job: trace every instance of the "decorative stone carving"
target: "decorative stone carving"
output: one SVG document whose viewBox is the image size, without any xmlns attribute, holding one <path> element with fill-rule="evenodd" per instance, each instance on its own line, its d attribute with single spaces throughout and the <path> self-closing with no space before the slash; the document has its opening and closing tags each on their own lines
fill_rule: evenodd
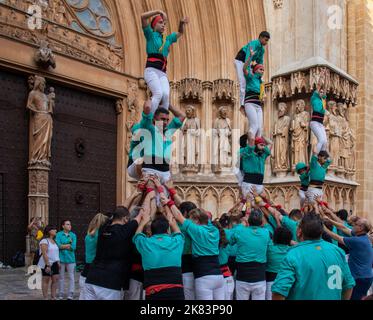
<svg viewBox="0 0 373 320">
<path fill-rule="evenodd" d="M 116 114 L 119 115 L 123 112 L 123 101 L 122 99 L 118 99 L 117 101 L 116 99 Z"/>
<path fill-rule="evenodd" d="M 235 89 L 234 82 L 233 80 L 225 79 L 218 79 L 213 82 L 213 100 L 227 100 L 233 103 L 235 98 Z"/>
<path fill-rule="evenodd" d="M 181 80 L 179 84 L 179 99 L 182 100 L 194 100 L 201 101 L 202 99 L 202 81 L 197 79 L 191 78 L 187 78 L 182 80 Z"/>
<path fill-rule="evenodd" d="M 274 149 L 273 170 L 277 176 L 285 176 L 290 169 L 289 152 L 289 131 L 291 120 L 289 116 L 286 116 L 287 111 L 287 107 L 286 103 L 279 103 L 278 110 L 278 115 L 279 119 L 275 122 L 273 134 L 274 145 Z"/>
<path fill-rule="evenodd" d="M 55 69 L 56 65 L 55 57 L 50 47 L 48 42 L 44 40 L 40 40 L 40 46 L 35 55 L 35 60 L 37 64 L 44 68 L 48 68 L 50 66 Z"/>
<path fill-rule="evenodd" d="M 213 142 L 212 144 L 214 152 L 212 153 L 214 154 L 212 166 L 214 172 L 217 173 L 221 172 L 224 167 L 230 167 L 232 162 L 232 146 L 231 141 L 232 129 L 231 122 L 227 114 L 227 107 L 219 107 L 218 118 L 215 120 L 213 128 Z"/>
<path fill-rule="evenodd" d="M 315 88 L 319 85 L 327 89 L 330 87 L 330 76 L 331 74 L 329 69 L 325 67 L 314 67 L 310 69 L 310 86 L 311 88 Z"/>
<path fill-rule="evenodd" d="M 283 7 L 283 0 L 273 0 L 273 4 L 275 9 L 282 9 Z"/>
<path fill-rule="evenodd" d="M 290 80 L 288 80 L 284 77 L 278 77 L 273 80 L 273 89 L 272 93 L 273 95 L 273 99 L 288 97 L 292 96 L 291 95 L 291 89 Z"/>
<path fill-rule="evenodd" d="M 200 119 L 197 118 L 195 108 L 190 105 L 186 107 L 186 119 L 181 130 L 183 135 L 182 144 L 183 163 L 182 168 L 182 172 L 190 172 L 197 173 L 199 170 L 199 161 L 198 163 L 200 148 L 200 141 L 199 143 L 201 125 L 200 124 Z"/>
<path fill-rule="evenodd" d="M 339 125 L 341 132 L 340 144 L 339 165 L 339 171 L 344 173 L 347 167 L 348 169 L 347 160 L 349 158 L 350 150 L 350 141 L 349 143 L 350 135 L 349 136 L 350 129 L 349 124 L 346 118 L 346 109 L 347 109 L 346 105 L 342 103 L 338 103 L 338 119 Z"/>
<path fill-rule="evenodd" d="M 301 72 L 296 72 L 291 74 L 291 91 L 294 96 L 296 89 L 298 93 L 301 93 L 303 89 L 307 94 L 310 91 L 309 84 L 308 80 L 307 82 L 307 77 L 305 73 L 300 71 Z"/>
<path fill-rule="evenodd" d="M 349 177 L 353 176 L 356 172 L 356 149 L 355 151 L 356 143 L 356 138 L 351 128 L 350 127 L 346 134 L 346 147 L 349 150 L 345 168 L 347 177 Z"/>
<path fill-rule="evenodd" d="M 329 101 L 328 104 L 330 114 L 328 115 L 329 120 L 328 124 L 329 138 L 330 156 L 333 160 L 332 165 L 331 163 L 330 169 L 337 169 L 338 165 L 338 159 L 339 159 L 341 144 L 340 146 L 342 135 L 338 113 L 337 103 L 334 101 Z"/>
<path fill-rule="evenodd" d="M 46 84 L 44 78 L 35 75 L 33 89 L 30 93 L 28 98 L 27 107 L 31 112 L 30 121 L 31 130 L 30 131 L 30 157 L 29 159 L 30 165 L 35 164 L 40 164 L 48 167 L 50 166 L 52 133 L 53 127 L 53 121 L 52 116 L 53 110 L 51 109 L 54 105 L 55 94 L 53 88 L 48 97 L 44 92 Z"/>
<path fill-rule="evenodd" d="M 305 100 L 298 100 L 296 103 L 295 115 L 290 128 L 292 140 L 291 141 L 291 150 L 292 170 L 295 170 L 296 163 L 303 162 L 308 164 L 309 159 L 308 152 L 309 128 L 310 117 L 309 113 L 305 109 Z"/>
</svg>

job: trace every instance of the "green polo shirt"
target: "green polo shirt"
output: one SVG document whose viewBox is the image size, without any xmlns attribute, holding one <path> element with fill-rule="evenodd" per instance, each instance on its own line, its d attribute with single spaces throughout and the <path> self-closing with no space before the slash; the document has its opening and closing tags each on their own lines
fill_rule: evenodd
<svg viewBox="0 0 373 320">
<path fill-rule="evenodd" d="M 188 255 L 192 254 L 192 241 L 190 237 L 185 230 L 182 230 L 182 234 L 183 232 L 185 243 L 184 241 L 183 255 Z"/>
<path fill-rule="evenodd" d="M 267 147 L 264 148 L 264 152 L 260 155 L 255 152 L 255 146 L 248 146 L 240 149 L 240 153 L 242 161 L 243 171 L 245 173 L 260 174 L 264 175 L 265 169 L 265 165 L 266 159 L 270 156 L 271 152 L 269 148 Z"/>
<path fill-rule="evenodd" d="M 60 249 L 59 253 L 60 257 L 60 262 L 63 263 L 67 264 L 76 263 L 75 252 L 76 251 L 77 239 L 76 235 L 72 232 L 71 231 L 67 234 L 63 231 L 61 231 L 56 234 L 56 238 L 55 240 L 58 246 Z M 62 245 L 66 245 L 68 244 L 72 245 L 70 250 L 60 248 Z"/>
<path fill-rule="evenodd" d="M 327 170 L 331 163 L 331 161 L 329 158 L 325 163 L 325 164 L 321 166 L 316 155 L 312 155 L 312 156 L 310 164 L 310 182 L 315 181 L 324 182 L 327 172 Z"/>
<path fill-rule="evenodd" d="M 169 163 L 170 163 L 172 148 L 172 137 L 177 130 L 182 127 L 183 123 L 176 116 L 168 125 L 164 133 L 159 131 L 158 127 L 154 126 L 153 121 L 153 114 L 151 113 L 147 115 L 143 113 L 141 122 L 140 123 L 140 129 L 146 129 L 141 131 L 144 138 L 143 143 L 134 149 L 133 154 L 134 159 L 136 159 L 136 155 L 140 155 L 141 150 L 143 150 L 145 159 L 156 157 L 165 159 Z"/>
<path fill-rule="evenodd" d="M 177 33 L 175 32 L 169 35 L 165 38 L 165 43 L 161 52 L 160 51 L 161 48 L 164 42 L 164 36 L 158 32 L 154 31 L 151 27 L 150 25 L 149 25 L 144 28 L 143 29 L 144 35 L 146 39 L 146 51 L 148 55 L 151 54 L 161 54 L 166 58 L 168 57 L 170 50 L 170 48 L 172 44 L 177 42 L 178 38 L 177 37 Z"/>
<path fill-rule="evenodd" d="M 315 90 L 311 98 L 311 104 L 313 112 L 316 112 L 324 115 L 326 111 L 325 110 L 323 103 L 323 99 L 320 98 L 319 93 L 317 90 Z"/>
<path fill-rule="evenodd" d="M 145 271 L 155 269 L 170 267 L 181 267 L 182 258 L 182 254 L 184 246 L 184 236 L 182 233 L 164 234 L 156 235 L 149 237 L 142 233 L 134 235 L 133 242 L 141 255 L 143 268 Z"/>
<path fill-rule="evenodd" d="M 332 244 L 322 240 L 317 240 L 313 241 L 305 241 L 290 249 L 282 263 L 280 270 L 272 287 L 272 292 L 282 295 L 288 300 L 341 300 L 343 291 L 354 287 L 355 283 L 345 258 L 345 253 L 339 248 Z"/>
<path fill-rule="evenodd" d="M 280 244 L 274 244 L 271 240 L 267 253 L 267 267 L 266 271 L 268 272 L 277 273 L 280 271 L 280 267 L 282 262 L 286 256 L 288 252 L 291 247 L 286 245 Z"/>
<path fill-rule="evenodd" d="M 95 233 L 93 236 L 88 234 L 86 235 L 85 240 L 85 262 L 88 264 L 92 263 L 94 261 L 96 254 L 97 245 L 98 237 L 98 231 L 97 229 Z"/>
<path fill-rule="evenodd" d="M 296 233 L 299 223 L 299 221 L 296 221 L 291 219 L 287 216 L 283 216 L 282 219 L 281 223 L 283 227 L 287 228 L 291 232 L 293 236 L 292 240 L 294 241 L 298 241 L 297 236 L 297 231 Z"/>
<path fill-rule="evenodd" d="M 272 215 L 270 215 L 268 221 L 269 219 L 268 223 L 266 223 L 263 227 L 267 229 L 270 233 L 272 235 L 273 235 L 277 227 L 277 223 L 275 219 Z"/>
<path fill-rule="evenodd" d="M 237 244 L 236 262 L 240 263 L 255 262 L 262 263 L 266 263 L 267 259 L 267 250 L 270 243 L 270 235 L 268 230 L 264 228 L 260 227 L 255 227 L 251 226 L 247 227 L 241 225 L 236 228 L 230 240 L 230 244 Z"/>
<path fill-rule="evenodd" d="M 197 257 L 202 256 L 219 256 L 219 243 L 220 237 L 219 230 L 209 221 L 207 225 L 198 225 L 193 222 L 187 218 L 180 227 L 184 231 L 189 235 L 192 240 L 192 255 Z"/>
<path fill-rule="evenodd" d="M 255 53 L 253 57 L 252 60 L 259 64 L 263 64 L 264 62 L 265 48 L 261 43 L 259 39 L 256 39 L 251 41 L 242 48 L 242 49 L 246 54 L 245 62 L 250 56 L 250 47 Z"/>
<path fill-rule="evenodd" d="M 248 66 L 248 74 L 245 74 L 246 84 L 246 92 L 248 92 L 255 93 L 259 95 L 260 93 L 261 85 L 263 81 L 262 79 L 262 75 L 261 75 L 258 73 L 253 74 L 251 68 L 251 66 Z"/>
<path fill-rule="evenodd" d="M 301 186 L 306 187 L 308 187 L 310 183 L 310 179 L 309 170 L 307 173 L 307 171 L 305 172 L 300 175 L 299 176 L 301 182 Z"/>
</svg>

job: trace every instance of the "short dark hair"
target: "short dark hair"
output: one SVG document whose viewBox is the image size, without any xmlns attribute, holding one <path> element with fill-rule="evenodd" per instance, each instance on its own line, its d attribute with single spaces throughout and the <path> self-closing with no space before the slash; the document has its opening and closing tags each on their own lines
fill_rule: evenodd
<svg viewBox="0 0 373 320">
<path fill-rule="evenodd" d="M 242 148 L 243 148 L 247 147 L 248 141 L 248 134 L 245 134 L 241 136 L 239 141 L 241 149 Z"/>
<path fill-rule="evenodd" d="M 64 219 L 63 221 L 62 219 L 61 225 L 61 229 L 63 229 L 63 227 L 66 222 L 70 222 L 71 224 L 71 220 L 69 219 Z"/>
<path fill-rule="evenodd" d="M 318 156 L 321 157 L 329 158 L 329 153 L 326 151 L 323 150 L 319 152 Z"/>
<path fill-rule="evenodd" d="M 170 114 L 169 110 L 168 110 L 164 108 L 159 108 L 155 111 L 154 116 L 155 117 L 162 113 L 165 114 L 169 115 Z"/>
<path fill-rule="evenodd" d="M 227 213 L 225 213 L 220 217 L 219 221 L 220 225 L 224 228 L 227 228 L 229 225 L 229 217 Z"/>
<path fill-rule="evenodd" d="M 345 221 L 347 221 L 348 215 L 348 211 L 344 209 L 340 209 L 342 210 L 339 210 L 336 214 L 339 218 Z"/>
<path fill-rule="evenodd" d="M 320 239 L 322 235 L 324 229 L 322 228 L 324 227 L 323 222 L 319 215 L 313 211 L 311 212 L 306 214 L 301 221 L 299 225 L 299 227 L 301 230 L 303 234 L 304 239 L 307 240 L 313 240 Z"/>
<path fill-rule="evenodd" d="M 44 230 L 43 233 L 43 238 L 48 238 L 49 236 L 49 232 L 52 230 L 57 230 L 57 228 L 55 226 L 51 225 L 47 225 Z M 68 221 L 67 219 L 66 221 Z"/>
<path fill-rule="evenodd" d="M 262 31 L 259 36 L 259 38 L 266 38 L 270 39 L 271 37 L 270 38 L 270 33 L 266 31 Z"/>
<path fill-rule="evenodd" d="M 291 231 L 288 229 L 284 227 L 278 227 L 275 231 L 273 237 L 273 241 L 275 244 L 290 245 L 293 236 Z"/>
<path fill-rule="evenodd" d="M 290 212 L 289 217 L 293 220 L 301 220 L 303 216 L 302 211 L 298 209 L 294 209 Z"/>
<path fill-rule="evenodd" d="M 163 234 L 167 233 L 167 232 L 169 228 L 169 224 L 168 220 L 164 217 L 157 217 L 151 224 L 151 231 L 152 235 Z"/>
<path fill-rule="evenodd" d="M 202 210 L 197 208 L 197 209 L 192 210 L 189 214 L 191 219 L 197 220 L 201 225 L 207 225 L 209 221 L 209 216 Z"/>
<path fill-rule="evenodd" d="M 250 226 L 261 226 L 263 222 L 263 215 L 261 211 L 255 209 L 250 212 L 250 214 L 248 220 Z"/>
<path fill-rule="evenodd" d="M 187 217 L 192 210 L 197 209 L 197 207 L 194 203 L 189 201 L 185 201 L 180 204 L 179 209 L 183 216 L 186 217 Z"/>
<path fill-rule="evenodd" d="M 112 216 L 112 220 L 120 220 L 124 218 L 129 216 L 130 215 L 129 211 L 126 207 L 122 206 L 118 206 L 114 211 Z"/>
</svg>

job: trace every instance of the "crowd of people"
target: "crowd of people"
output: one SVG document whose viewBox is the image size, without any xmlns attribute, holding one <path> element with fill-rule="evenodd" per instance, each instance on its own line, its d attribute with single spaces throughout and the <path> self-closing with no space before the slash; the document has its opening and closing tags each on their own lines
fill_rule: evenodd
<svg viewBox="0 0 373 320">
<path fill-rule="evenodd" d="M 334 210 L 323 200 L 323 186 L 330 163 L 327 140 L 323 123 L 326 112 L 325 91 L 321 86 L 317 86 L 311 99 L 312 113 L 311 129 L 318 141 L 309 164 L 300 163 L 295 167 L 300 179 L 300 207 L 289 212 L 266 197 L 263 184 L 266 162 L 271 153 L 271 140 L 263 136 L 263 82 L 265 45 L 270 41 L 270 34 L 265 32 L 242 48 L 234 59 L 240 86 L 241 111 L 249 121 L 249 132 L 240 138 L 239 160 L 235 172 L 241 192 L 241 199 L 230 211 L 219 216 L 205 210 L 192 202 L 183 202 L 173 185 L 170 167 L 172 140 L 174 133 L 182 127 L 186 115 L 169 103 L 169 85 L 166 72 L 169 49 L 183 34 L 188 18 L 181 19 L 178 32 L 164 36 L 167 15 L 161 11 L 151 11 L 141 16 L 148 57 L 144 77 L 152 94 L 151 100 L 145 102 L 141 121 L 133 126 L 127 172 L 137 183 L 134 193 L 114 212 L 96 215 L 89 226 L 85 240 L 85 267 L 80 278 L 80 300 L 87 300 L 282 300 L 350 300 L 366 299 L 373 280 L 372 226 L 367 219 L 350 215 L 344 210 Z M 72 298 L 74 291 L 74 277 L 76 237 L 71 231 L 71 221 L 64 221 L 60 232 L 48 225 L 39 246 L 42 253 L 39 265 L 43 270 L 43 290 L 45 298 L 51 281 L 52 298 L 56 298 L 56 290 L 59 276 L 59 298 L 64 295 L 64 274 L 68 274 L 70 280 L 68 298 Z M 170 112 L 175 116 L 170 120 Z"/>
</svg>

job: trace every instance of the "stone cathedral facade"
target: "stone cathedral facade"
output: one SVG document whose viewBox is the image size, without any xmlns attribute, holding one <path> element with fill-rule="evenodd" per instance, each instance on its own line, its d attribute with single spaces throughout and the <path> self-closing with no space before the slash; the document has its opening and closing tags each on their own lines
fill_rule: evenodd
<svg viewBox="0 0 373 320">
<path fill-rule="evenodd" d="M 288 209 L 298 207 L 298 178 L 294 171 L 296 161 L 308 161 L 315 139 L 309 131 L 310 98 L 316 85 L 323 84 L 327 91 L 329 113 L 326 124 L 333 164 L 330 168 L 325 189 L 327 201 L 337 208 L 345 208 L 363 216 L 370 216 L 373 208 L 373 95 L 373 0 L 364 0 L 0 0 L 0 260 L 6 260 L 17 250 L 25 250 L 25 229 L 30 218 L 38 216 L 56 225 L 63 219 L 71 219 L 82 244 L 87 223 L 97 211 L 108 211 L 121 204 L 134 187 L 126 172 L 131 127 L 140 119 L 143 103 L 149 96 L 143 77 L 146 57 L 144 36 L 141 29 L 140 14 L 148 10 L 161 9 L 168 13 L 169 23 L 167 32 L 177 30 L 179 19 L 187 15 L 191 19 L 184 36 L 171 50 L 168 73 L 171 84 L 171 103 L 187 112 L 188 117 L 176 138 L 173 154 L 172 174 L 178 190 L 184 199 L 194 201 L 216 215 L 226 212 L 240 196 L 233 170 L 239 135 L 248 130 L 246 120 L 239 111 L 238 86 L 233 63 L 234 57 L 242 46 L 265 30 L 271 32 L 271 40 L 266 52 L 264 123 L 266 135 L 274 141 L 274 149 L 267 165 L 265 185 L 268 196 Z M 223 143 L 213 130 L 225 128 L 229 131 L 229 144 Z M 187 139 L 185 132 L 191 128 L 195 134 Z"/>
</svg>

